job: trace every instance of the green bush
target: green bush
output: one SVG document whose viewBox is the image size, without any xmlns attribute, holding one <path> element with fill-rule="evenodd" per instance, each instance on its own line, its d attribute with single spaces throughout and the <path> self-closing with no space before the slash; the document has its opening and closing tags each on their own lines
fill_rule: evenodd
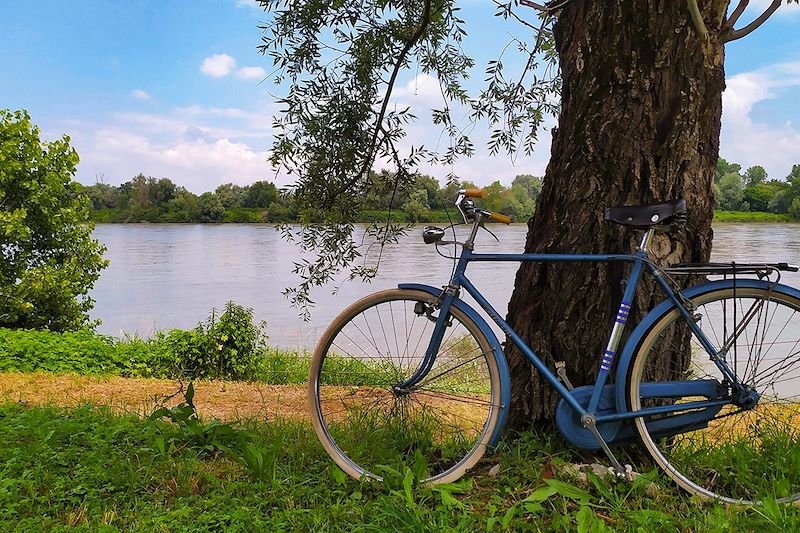
<svg viewBox="0 0 800 533">
<path fill-rule="evenodd" d="M 103 258 L 105 247 L 92 237 L 93 226 L 88 221 L 89 198 L 80 193 L 80 185 L 72 181 L 79 159 L 67 136 L 52 142 L 41 141 L 39 128 L 33 125 L 27 112 L 0 110 L 0 258 L 0 327 L 20 329 L 78 330 L 90 323 L 89 313 L 94 303 L 89 293 L 101 272 L 109 263 Z"/>
<path fill-rule="evenodd" d="M 792 222 L 791 216 L 787 214 L 768 213 L 762 212 L 724 211 L 714 211 L 714 222 Z"/>
<path fill-rule="evenodd" d="M 44 371 L 57 373 L 74 372 L 85 374 L 117 374 L 125 376 L 147 376 L 153 374 L 151 362 L 159 350 L 157 345 L 152 341 L 132 339 L 122 342 L 106 336 L 98 335 L 88 329 L 62 333 L 34 330 L 17 330 L 0 328 L 0 371 Z"/>
<path fill-rule="evenodd" d="M 89 329 L 62 333 L 34 330 L 19 330 L 0 328 L 0 371 L 44 372 L 119 375 L 130 377 L 254 380 L 275 384 L 300 384 L 306 381 L 310 359 L 307 353 L 266 347 L 265 323 L 253 323 L 253 311 L 229 301 L 220 315 L 213 310 L 207 320 L 191 330 L 174 329 L 157 333 L 151 340 L 132 337 L 121 339 L 97 334 Z"/>
<path fill-rule="evenodd" d="M 195 379 L 247 379 L 255 377 L 259 353 L 264 348 L 267 337 L 264 331 L 266 325 L 262 322 L 257 324 L 253 322 L 253 311 L 229 301 L 218 319 L 214 310 L 205 324 L 199 324 L 195 329 L 187 331 L 174 329 L 167 333 L 158 333 L 157 339 L 166 344 L 169 361 L 161 361 L 160 368 L 170 368 L 180 376 Z"/>
<path fill-rule="evenodd" d="M 229 223 L 259 223 L 266 222 L 261 212 L 265 211 L 261 208 L 251 208 L 233 207 L 231 208 L 226 208 L 223 217 L 222 222 Z"/>
</svg>

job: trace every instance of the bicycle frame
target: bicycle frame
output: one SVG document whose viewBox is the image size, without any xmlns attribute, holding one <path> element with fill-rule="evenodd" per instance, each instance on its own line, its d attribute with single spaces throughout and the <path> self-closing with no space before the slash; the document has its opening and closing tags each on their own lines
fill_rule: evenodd
<svg viewBox="0 0 800 533">
<path fill-rule="evenodd" d="M 479 226 L 475 223 L 471 237 L 463 248 L 450 283 L 444 292 L 431 341 L 420 366 L 407 380 L 397 385 L 401 389 L 411 389 L 426 376 L 432 367 L 446 328 L 450 308 L 462 288 L 467 291 L 558 393 L 581 418 L 589 416 L 597 423 L 622 421 L 652 415 L 694 409 L 718 407 L 730 403 L 730 399 L 697 401 L 642 409 L 635 412 L 615 412 L 611 414 L 598 414 L 598 406 L 613 363 L 619 350 L 619 343 L 626 324 L 632 301 L 644 270 L 651 273 L 669 300 L 673 302 L 683 319 L 716 365 L 737 391 L 741 392 L 743 387 L 718 351 L 695 322 L 678 295 L 663 278 L 657 267 L 647 257 L 647 247 L 654 233 L 653 228 L 646 231 L 636 252 L 629 254 L 491 254 L 473 253 L 471 244 Z M 501 316 L 466 276 L 467 265 L 472 262 L 559 262 L 592 263 L 626 262 L 633 265 L 626 282 L 626 286 L 592 392 L 588 407 L 584 407 L 559 379 Z M 691 385 L 683 382 L 661 383 L 656 386 L 673 388 L 665 394 L 700 395 L 712 385 L 696 380 Z"/>
</svg>

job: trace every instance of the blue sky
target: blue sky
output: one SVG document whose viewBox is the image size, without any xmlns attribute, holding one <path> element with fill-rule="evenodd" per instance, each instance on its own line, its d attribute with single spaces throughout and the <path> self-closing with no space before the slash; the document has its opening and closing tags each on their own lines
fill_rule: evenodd
<svg viewBox="0 0 800 533">
<path fill-rule="evenodd" d="M 276 111 L 275 96 L 281 92 L 269 81 L 270 61 L 256 52 L 262 35 L 256 26 L 268 16 L 249 0 L 73 0 L 5 1 L 0 24 L 0 108 L 26 108 L 49 140 L 67 132 L 81 157 L 78 180 L 92 184 L 98 176 L 115 185 L 139 173 L 168 178 L 196 192 L 211 190 L 223 182 L 249 183 L 257 179 L 270 179 L 286 185 L 291 179 L 271 171 L 265 161 L 271 144 L 271 118 Z M 800 7 L 783 5 L 765 25 L 750 36 L 726 46 L 728 87 L 725 93 L 721 155 L 745 166 L 763 164 L 771 177 L 785 177 L 793 163 L 800 162 Z M 548 133 L 543 132 L 535 155 L 514 160 L 486 155 L 485 151 L 450 168 L 424 168 L 440 179 L 449 171 L 482 185 L 498 179 L 507 184 L 518 173 L 542 174 L 549 156 Z M 472 30 L 465 47 L 481 64 L 474 78 L 481 80 L 483 64 L 513 36 L 528 38 L 523 27 L 494 18 L 491 1 L 464 0 L 463 15 Z M 421 110 L 440 101 L 435 80 L 406 72 L 396 93 L 396 101 Z M 438 137 L 423 117 L 414 127 L 410 137 L 435 144 Z M 747 17 L 755 17 L 769 0 L 751 0 Z"/>
</svg>

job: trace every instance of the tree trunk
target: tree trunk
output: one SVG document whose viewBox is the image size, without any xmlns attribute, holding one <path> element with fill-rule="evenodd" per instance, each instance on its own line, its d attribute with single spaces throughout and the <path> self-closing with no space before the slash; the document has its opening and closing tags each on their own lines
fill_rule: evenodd
<svg viewBox="0 0 800 533">
<path fill-rule="evenodd" d="M 686 198 L 689 218 L 686 226 L 679 231 L 654 237 L 650 256 L 661 264 L 707 261 L 710 255 L 714 199 L 713 184 L 719 148 L 722 92 L 724 88 L 723 46 L 718 37 L 722 20 L 728 1 L 700 1 L 710 38 L 704 42 L 692 24 L 686 2 L 674 0 L 572 0 L 560 13 L 554 29 L 563 80 L 561 112 L 558 128 L 553 131 L 552 150 L 536 212 L 529 222 L 525 252 L 619 253 L 633 250 L 640 233 L 603 220 L 603 207 Z M 508 313 L 509 322 L 552 370 L 556 360 L 565 360 L 568 375 L 575 386 L 593 382 L 623 293 L 622 281 L 630 267 L 620 264 L 523 263 L 518 271 Z M 553 419 L 558 396 L 510 341 L 506 349 L 512 376 L 512 427 Z M 633 305 L 628 331 L 663 295 L 645 275 Z"/>
</svg>

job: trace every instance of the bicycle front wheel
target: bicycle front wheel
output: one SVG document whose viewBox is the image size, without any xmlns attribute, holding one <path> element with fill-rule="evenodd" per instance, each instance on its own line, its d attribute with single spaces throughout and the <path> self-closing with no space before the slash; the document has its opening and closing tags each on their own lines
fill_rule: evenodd
<svg viewBox="0 0 800 533">
<path fill-rule="evenodd" d="M 644 445 L 655 460 L 681 487 L 701 497 L 739 504 L 760 503 L 765 497 L 787 503 L 800 499 L 800 370 L 800 300 L 778 287 L 769 291 L 769 283 L 757 286 L 714 290 L 696 297 L 694 319 L 717 350 L 727 347 L 723 357 L 736 378 L 755 393 L 749 396 L 750 402 L 734 399 L 733 389 L 675 309 L 656 322 L 642 341 L 633 361 L 629 384 L 630 402 L 632 410 L 704 400 L 707 396 L 690 396 L 701 389 L 695 388 L 687 396 L 670 399 L 651 385 L 659 381 L 669 389 L 688 382 L 713 389 L 715 398 L 729 398 L 725 405 L 703 409 L 688 409 L 670 414 L 637 418 L 636 425 Z"/>
<path fill-rule="evenodd" d="M 451 306 L 449 322 L 432 366 L 416 384 L 401 391 L 397 386 L 415 373 L 421 366 L 434 329 L 436 309 L 430 307 L 435 298 L 424 291 L 392 289 L 370 295 L 356 302 L 340 314 L 323 334 L 313 355 L 309 381 L 309 397 L 312 420 L 317 434 L 326 450 L 342 470 L 354 477 L 382 481 L 386 473 L 411 466 L 420 481 L 427 484 L 444 483 L 456 480 L 483 455 L 497 423 L 500 406 L 500 381 L 498 367 L 492 347 L 477 325 L 457 308 Z"/>
</svg>

